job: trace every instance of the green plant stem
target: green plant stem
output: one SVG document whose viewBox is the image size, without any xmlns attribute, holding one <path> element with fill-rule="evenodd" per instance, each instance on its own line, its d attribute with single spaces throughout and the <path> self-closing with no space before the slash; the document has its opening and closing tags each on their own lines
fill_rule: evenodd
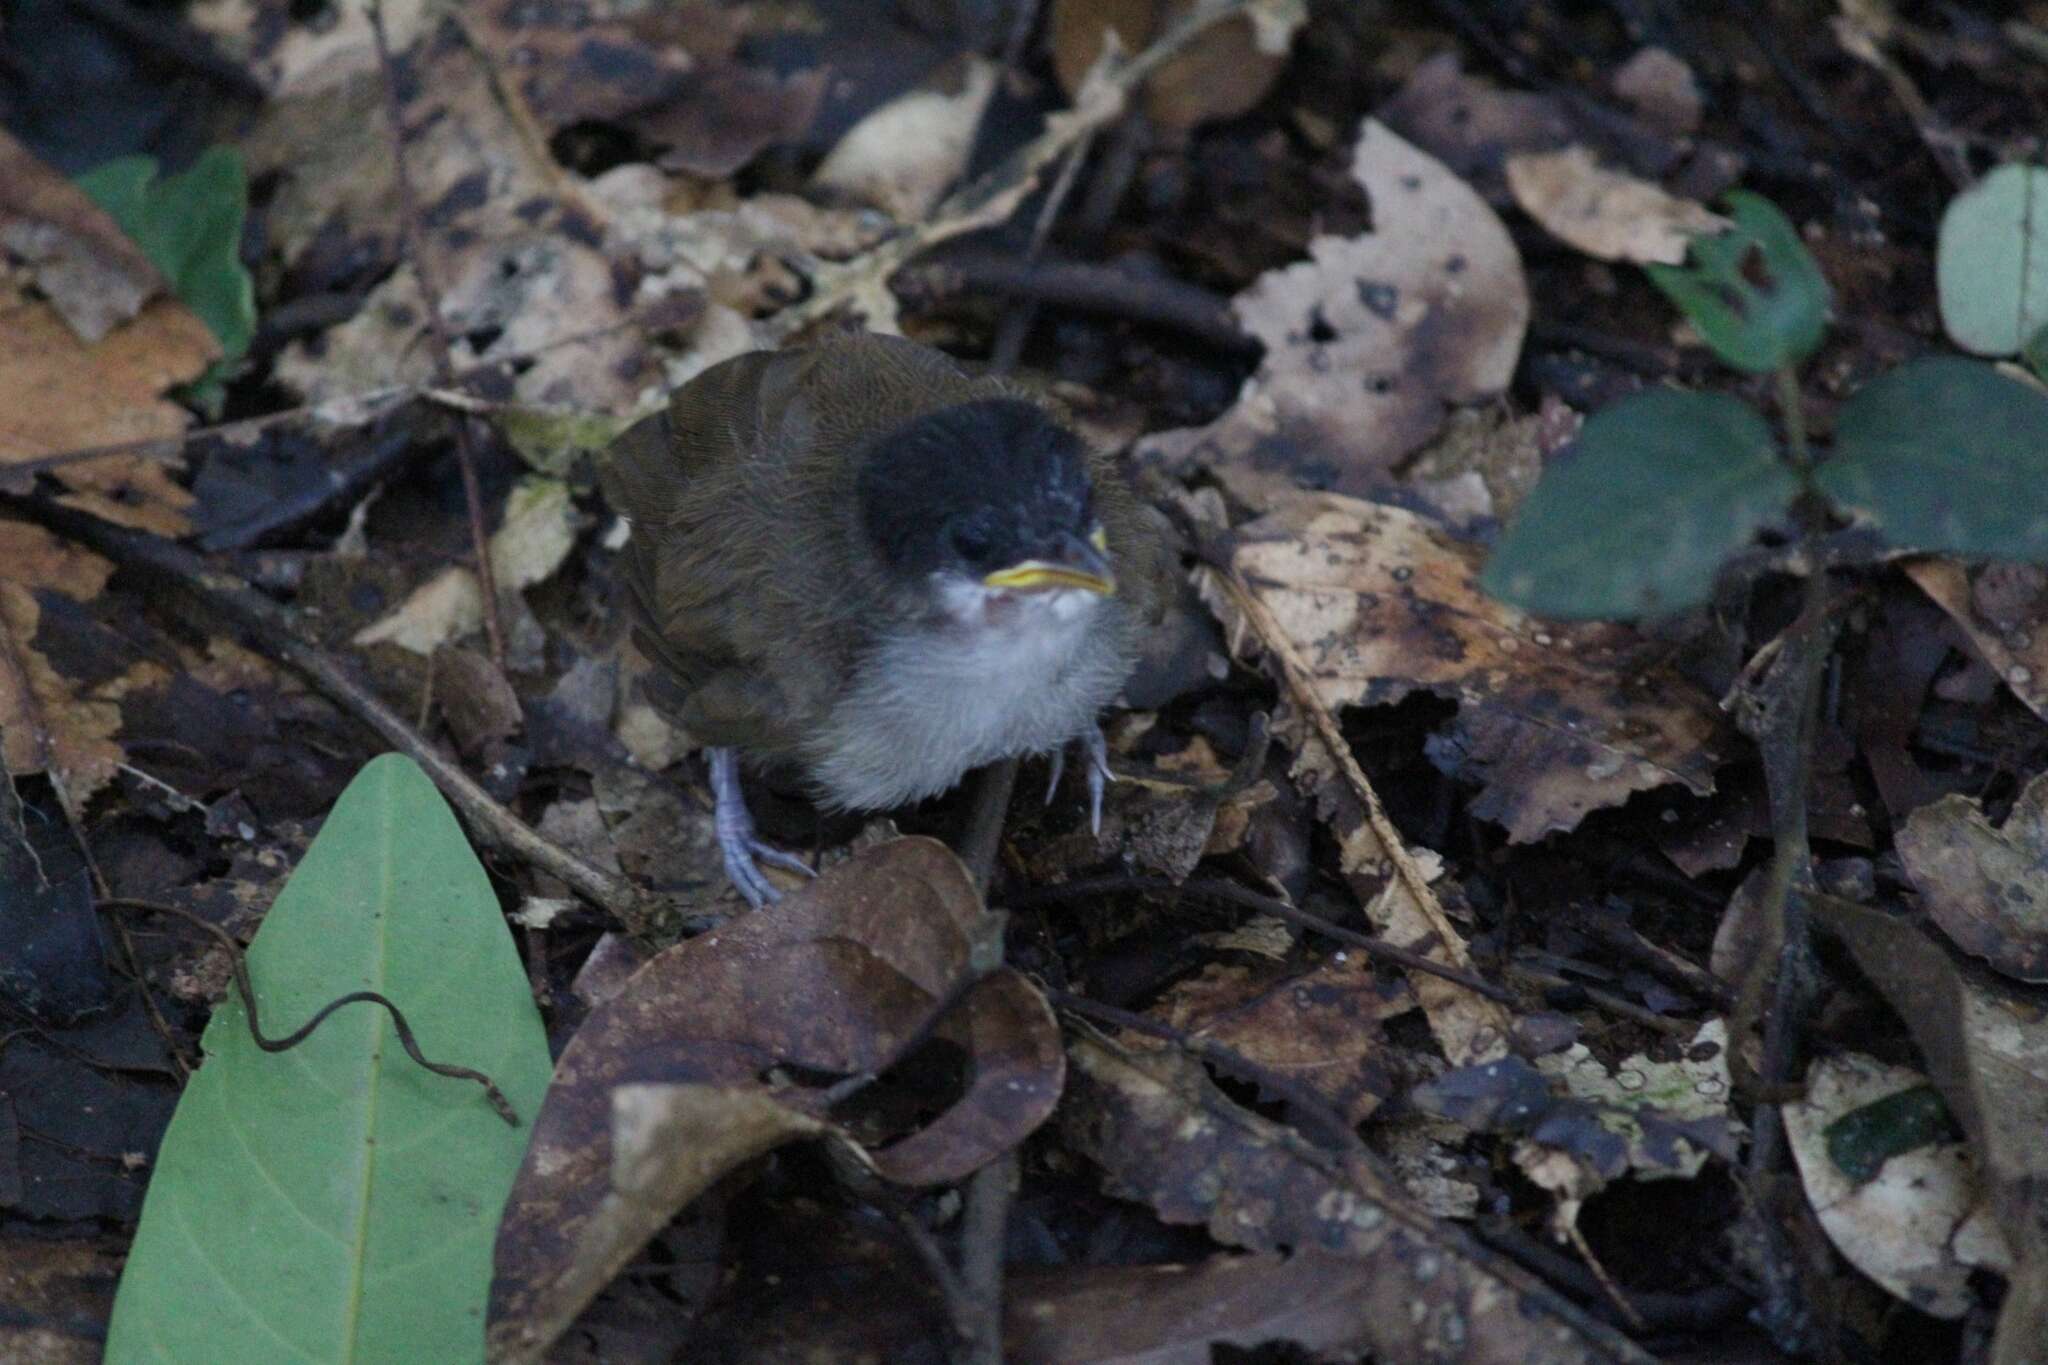
<svg viewBox="0 0 2048 1365">
<path fill-rule="evenodd" d="M 1777 368 L 1776 375 L 1778 398 L 1792 462 L 1805 481 L 1813 465 L 1803 406 L 1803 401 L 1797 368 L 1790 363 Z"/>
</svg>

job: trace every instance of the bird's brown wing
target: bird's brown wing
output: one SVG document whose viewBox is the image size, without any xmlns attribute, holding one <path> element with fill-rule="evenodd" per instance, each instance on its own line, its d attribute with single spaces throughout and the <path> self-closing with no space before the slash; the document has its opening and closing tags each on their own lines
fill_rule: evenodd
<svg viewBox="0 0 2048 1365">
<path fill-rule="evenodd" d="M 707 743 L 754 749 L 779 749 L 795 718 L 774 678 L 755 667 L 746 620 L 734 607 L 762 568 L 743 551 L 756 519 L 747 506 L 748 467 L 761 456 L 767 398 L 788 384 L 793 355 L 763 352 L 743 355 L 710 368 L 677 391 L 666 409 L 639 422 L 616 441 L 599 474 L 608 499 L 634 526 L 620 562 L 636 645 L 667 675 L 662 690 L 680 722 Z"/>
<path fill-rule="evenodd" d="M 1148 627 L 1162 620 L 1174 593 L 1174 581 L 1181 569 L 1165 517 L 1136 493 L 1114 456 L 1097 454 L 1092 461 L 1091 478 L 1095 491 L 1095 509 L 1106 535 L 1119 582 L 1118 593 L 1129 600 L 1139 621 Z"/>
</svg>

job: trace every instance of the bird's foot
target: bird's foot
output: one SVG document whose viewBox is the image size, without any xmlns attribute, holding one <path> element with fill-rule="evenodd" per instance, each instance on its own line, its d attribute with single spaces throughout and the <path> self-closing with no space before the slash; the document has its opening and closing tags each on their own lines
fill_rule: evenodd
<svg viewBox="0 0 2048 1365">
<path fill-rule="evenodd" d="M 1099 835 L 1104 794 L 1107 782 L 1116 780 L 1107 763 L 1107 744 L 1099 726 L 1092 725 L 1075 740 L 1085 751 L 1087 762 L 1087 783 L 1090 800 L 1091 833 Z M 1049 805 L 1054 798 L 1065 769 L 1066 751 L 1064 747 L 1052 751 L 1050 764 L 1051 770 L 1045 801 Z"/>
<path fill-rule="evenodd" d="M 780 898 L 780 892 L 760 871 L 760 862 L 814 878 L 817 872 L 794 855 L 757 839 L 754 823 L 742 792 L 737 751 L 727 748 L 708 749 L 711 786 L 714 800 L 714 829 L 728 879 L 755 910 Z"/>
</svg>

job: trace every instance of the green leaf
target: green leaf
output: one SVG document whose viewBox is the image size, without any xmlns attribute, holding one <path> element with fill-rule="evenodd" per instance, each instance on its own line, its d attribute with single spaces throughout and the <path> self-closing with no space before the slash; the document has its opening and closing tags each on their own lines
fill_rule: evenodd
<svg viewBox="0 0 2048 1365">
<path fill-rule="evenodd" d="M 2037 378 L 2048 379 L 2048 324 L 2044 324 L 2031 335 L 2021 349 L 2021 360 Z"/>
<path fill-rule="evenodd" d="M 1863 387 L 1838 413 L 1833 454 L 1816 472 L 1820 486 L 1835 502 L 1868 515 L 1892 544 L 1902 547 L 2008 559 L 2048 560 L 2048 397 L 1980 362 L 1939 356 L 1908 364 Z"/>
<path fill-rule="evenodd" d="M 256 1362 L 480 1361 L 495 1230 L 551 1071 L 544 1034 L 498 901 L 446 804 L 412 761 L 392 754 L 370 762 L 345 791 L 247 952 L 267 1035 L 291 1032 L 331 999 L 354 990 L 379 990 L 404 1010 L 427 1057 L 487 1072 L 523 1118 L 516 1131 L 494 1113 L 477 1083 L 431 1074 L 406 1058 L 382 1009 L 363 1002 L 342 1007 L 301 1044 L 283 1053 L 260 1052 L 233 997 L 217 1008 L 204 1036 L 205 1062 L 188 1083 L 158 1156 L 108 1332 L 107 1362 Z"/>
<path fill-rule="evenodd" d="M 1481 587 L 1504 601 L 1538 614 L 1562 618 L 1620 618 L 1676 612 L 1707 601 L 1722 560 L 1748 542 L 1757 528 L 1784 513 L 1797 490 L 1797 480 L 1780 460 L 1769 429 L 1757 412 L 1727 395 L 1658 390 L 1635 395 L 1600 412 L 1588 422 L 1572 451 L 1546 471 L 1481 575 Z"/>
<path fill-rule="evenodd" d="M 1943 325 L 1957 347 L 1982 355 L 2003 356 L 2017 353 L 2048 321 L 2048 168 L 2011 164 L 1999 167 L 1948 204 L 1940 226 L 1937 253 L 1938 296 Z"/>
<path fill-rule="evenodd" d="M 256 314 L 252 280 L 239 255 L 249 189 L 240 152 L 226 146 L 209 149 L 184 173 L 159 179 L 156 159 L 130 155 L 102 165 L 78 178 L 77 184 L 114 219 L 166 278 L 176 295 L 204 321 L 222 347 L 222 358 L 199 383 L 217 382 L 246 352 L 255 331 Z"/>
<path fill-rule="evenodd" d="M 1823 1134 L 1831 1160 L 1842 1173 L 1859 1184 L 1875 1178 L 1888 1158 L 1939 1142 L 1956 1140 L 1962 1135 L 1939 1093 L 1931 1084 L 1906 1089 L 1846 1113 L 1827 1126 Z"/>
<path fill-rule="evenodd" d="M 1731 191 L 1724 199 L 1735 224 L 1726 232 L 1693 238 L 1689 266 L 1646 265 L 1651 282 L 1672 298 L 1722 361 L 1748 372 L 1765 373 L 1802 360 L 1819 346 L 1832 297 L 1824 276 L 1790 220 L 1768 200 L 1751 192 Z M 1747 268 L 1752 262 L 1761 267 L 1763 283 Z"/>
</svg>

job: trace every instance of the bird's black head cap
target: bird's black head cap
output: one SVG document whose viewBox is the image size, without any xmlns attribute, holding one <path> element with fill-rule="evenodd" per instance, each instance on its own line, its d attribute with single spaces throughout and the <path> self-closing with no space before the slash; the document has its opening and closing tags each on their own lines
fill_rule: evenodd
<svg viewBox="0 0 2048 1365">
<path fill-rule="evenodd" d="M 1086 450 L 1078 437 L 1029 401 L 1001 398 L 962 403 L 926 415 L 875 440 L 865 452 L 857 480 L 862 523 L 884 563 L 896 574 L 914 579 L 949 570 L 978 578 L 1087 536 L 1095 524 Z"/>
</svg>

